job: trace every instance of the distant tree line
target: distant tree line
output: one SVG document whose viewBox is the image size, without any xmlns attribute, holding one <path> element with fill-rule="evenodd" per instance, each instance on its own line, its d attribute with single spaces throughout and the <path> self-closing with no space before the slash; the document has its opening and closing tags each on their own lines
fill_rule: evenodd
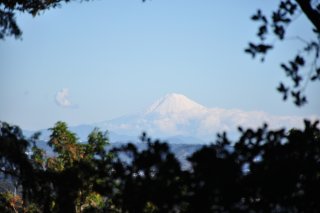
<svg viewBox="0 0 320 213">
<path fill-rule="evenodd" d="M 0 212 L 71 212 L 116 212 L 120 213 L 195 212 L 319 212 L 320 208 L 320 130 L 317 126 L 318 122 L 305 121 L 305 129 L 293 129 L 288 132 L 282 129 L 275 131 L 268 130 L 266 125 L 256 130 L 250 129 L 244 130 L 240 128 L 241 135 L 236 142 L 231 142 L 225 134 L 218 135 L 216 143 L 204 146 L 189 157 L 190 168 L 186 170 L 181 169 L 181 165 L 167 143 L 151 139 L 144 133 L 140 139 L 148 148 L 141 150 L 131 143 L 106 151 L 109 143 L 107 134 L 95 129 L 88 137 L 87 143 L 79 143 L 76 135 L 70 132 L 64 122 L 58 122 L 51 130 L 51 135 L 48 143 L 55 155 L 47 155 L 45 150 L 38 148 L 38 133 L 28 139 L 24 137 L 20 128 L 3 122 L 0 123 Z M 9 183 L 10 187 L 3 183 Z"/>
</svg>

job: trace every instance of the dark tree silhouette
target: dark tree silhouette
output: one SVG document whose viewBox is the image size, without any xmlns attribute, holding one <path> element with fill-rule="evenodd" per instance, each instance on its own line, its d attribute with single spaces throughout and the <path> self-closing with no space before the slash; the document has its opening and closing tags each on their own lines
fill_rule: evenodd
<svg viewBox="0 0 320 213">
<path fill-rule="evenodd" d="M 117 162 L 115 167 L 116 177 L 119 181 L 119 193 L 115 195 L 114 202 L 118 207 L 121 212 L 177 212 L 184 204 L 183 199 L 186 188 L 186 183 L 184 177 L 186 173 L 181 170 L 180 164 L 174 155 L 169 149 L 169 145 L 158 141 L 153 141 L 144 134 L 141 139 L 147 145 L 146 150 L 138 151 L 134 144 L 129 144 L 118 149 L 114 149 L 113 152 L 119 153 L 124 153 L 130 157 L 130 161 L 125 162 L 118 156 Z"/>
<path fill-rule="evenodd" d="M 283 95 L 283 100 L 287 100 L 288 96 L 292 97 L 296 106 L 301 106 L 308 102 L 305 93 L 306 85 L 311 81 L 320 81 L 320 5 L 320 1 L 304 0 L 281 0 L 277 9 L 273 11 L 270 17 L 266 16 L 260 8 L 251 18 L 254 21 L 260 23 L 257 34 L 259 41 L 258 43 L 252 43 L 251 41 L 245 51 L 253 57 L 260 55 L 261 57 L 261 61 L 264 61 L 266 55 L 275 45 L 275 41 L 278 40 L 282 41 L 287 39 L 286 34 L 286 30 L 289 25 L 293 25 L 295 20 L 299 15 L 304 14 L 310 22 L 312 28 L 314 33 L 314 38 L 308 41 L 298 36 L 294 39 L 305 44 L 303 49 L 297 51 L 296 57 L 285 63 L 281 63 L 281 68 L 285 73 L 287 77 L 291 80 L 292 85 L 287 85 L 281 81 L 277 89 Z M 266 42 L 267 38 L 273 37 L 277 40 Z"/>
<path fill-rule="evenodd" d="M 94 189 L 100 180 L 105 180 L 107 186 L 113 183 L 111 179 L 109 182 L 109 173 L 103 171 L 108 168 L 110 157 L 105 151 L 105 146 L 108 142 L 106 135 L 96 129 L 88 136 L 88 144 L 82 144 L 78 143 L 76 136 L 68 130 L 65 123 L 59 122 L 51 129 L 52 133 L 49 140 L 48 145 L 51 146 L 55 154 L 52 156 L 47 156 L 45 150 L 38 148 L 36 135 L 28 141 L 24 138 L 19 128 L 0 122 L 0 166 L 1 178 L 5 177 L 13 180 L 16 188 L 20 189 L 17 194 L 9 191 L 0 194 L 0 208 L 10 212 L 82 212 L 88 209 L 94 209 L 98 210 L 103 208 L 104 201 L 101 196 Z"/>
<path fill-rule="evenodd" d="M 21 38 L 22 34 L 21 30 L 16 22 L 16 13 L 27 13 L 33 16 L 39 15 L 42 12 L 49 9 L 58 7 L 62 5 L 62 3 L 67 3 L 72 0 L 2 0 L 0 3 L 0 39 L 3 39 L 8 36 L 13 36 L 16 38 Z"/>
<path fill-rule="evenodd" d="M 89 142 L 85 144 L 77 142 L 76 136 L 69 132 L 65 124 L 60 122 L 51 129 L 52 133 L 49 143 L 55 152 L 54 156 L 46 156 L 43 150 L 37 148 L 35 138 L 28 140 L 24 138 L 19 128 L 1 122 L 0 135 L 0 177 L 12 180 L 12 184 L 19 189 L 17 194 L 9 190 L 0 192 L 0 211 L 5 212 L 126 212 L 130 213 L 141 212 L 179 212 L 183 213 L 210 212 L 318 212 L 320 208 L 320 199 L 318 195 L 320 190 L 320 130 L 317 126 L 318 122 L 313 123 L 306 121 L 304 130 L 293 129 L 288 132 L 283 130 L 269 131 L 266 125 L 256 130 L 250 129 L 241 131 L 241 137 L 235 142 L 230 141 L 225 134 L 220 135 L 215 144 L 203 147 L 189 157 L 190 168 L 186 170 L 181 169 L 180 163 L 170 149 L 169 145 L 158 140 L 154 141 L 144 135 L 140 138 L 146 147 L 141 150 L 133 144 L 124 145 L 118 148 L 114 148 L 107 152 L 104 147 L 107 143 L 107 139 L 103 133 L 95 130 L 89 135 Z"/>
<path fill-rule="evenodd" d="M 106 151 L 108 143 L 107 134 L 95 129 L 88 137 L 88 143 L 80 143 L 75 135 L 69 131 L 65 123 L 59 121 L 51 130 L 50 139 L 47 143 L 54 155 L 50 155 L 38 146 L 39 133 L 30 138 L 25 138 L 20 128 L 0 121 L 0 212 L 112 212 L 117 213 L 154 212 L 176 212 L 183 213 L 206 212 L 319 212 L 320 206 L 320 131 L 317 122 L 305 121 L 305 129 L 279 130 L 273 131 L 268 129 L 266 125 L 256 130 L 239 128 L 241 135 L 237 141 L 230 141 L 224 133 L 220 135 L 215 143 L 201 148 L 189 157 L 190 169 L 182 170 L 180 163 L 168 145 L 158 140 L 154 141 L 143 134 L 141 140 L 147 148 L 140 150 L 133 143 Z M 303 82 L 320 80 L 319 56 L 320 52 L 319 19 L 320 4 L 310 0 L 300 1 L 283 0 L 269 19 L 259 9 L 252 19 L 261 23 L 257 35 L 261 42 L 257 44 L 251 43 L 245 51 L 253 56 L 261 55 L 262 60 L 275 44 L 265 42 L 266 36 L 274 36 L 280 40 L 285 40 L 286 27 L 293 22 L 293 18 L 299 11 L 305 14 L 314 27 L 315 40 L 306 42 L 306 47 L 288 64 L 281 64 L 282 68 L 293 82 L 293 86 L 289 87 L 281 83 L 278 89 L 283 95 L 284 100 L 291 94 L 297 106 L 303 105 L 306 101 Z M 36 15 L 47 9 L 59 6 L 69 0 L 30 0 L 14 1 L 6 0 L 0 2 L 0 39 L 9 36 L 21 37 L 21 31 L 15 21 L 15 13 L 20 11 Z M 301 68 L 310 68 L 309 72 L 306 76 L 301 73 Z M 308 52 L 313 57 L 305 57 Z"/>
</svg>

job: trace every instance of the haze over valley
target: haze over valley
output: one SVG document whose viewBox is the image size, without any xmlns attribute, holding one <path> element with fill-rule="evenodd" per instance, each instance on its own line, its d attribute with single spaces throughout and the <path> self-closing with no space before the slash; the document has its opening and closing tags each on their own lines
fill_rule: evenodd
<svg viewBox="0 0 320 213">
<path fill-rule="evenodd" d="M 157 100 L 144 110 L 138 113 L 130 114 L 110 120 L 89 124 L 84 124 L 70 127 L 71 131 L 75 132 L 81 141 L 86 141 L 88 134 L 92 131 L 95 126 L 104 131 L 108 129 L 111 142 L 127 142 L 129 141 L 136 142 L 143 131 L 153 138 L 159 138 L 167 141 L 171 143 L 202 144 L 213 142 L 216 138 L 216 134 L 224 131 L 228 132 L 228 136 L 235 137 L 238 133 L 238 127 L 247 128 L 255 128 L 267 123 L 270 128 L 274 129 L 285 128 L 289 129 L 295 127 L 303 127 L 303 120 L 305 117 L 300 116 L 278 115 L 274 115 L 261 111 L 246 111 L 238 109 L 209 108 L 198 103 L 181 94 L 171 93 Z M 42 139 L 47 140 L 50 134 L 48 130 L 42 130 Z M 307 118 L 313 120 L 320 118 L 314 115 Z M 32 131 L 27 131 L 27 135 L 31 135 Z"/>
</svg>

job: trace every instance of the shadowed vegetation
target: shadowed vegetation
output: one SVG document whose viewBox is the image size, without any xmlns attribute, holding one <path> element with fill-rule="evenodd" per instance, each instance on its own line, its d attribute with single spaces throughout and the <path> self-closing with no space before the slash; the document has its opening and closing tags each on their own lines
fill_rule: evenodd
<svg viewBox="0 0 320 213">
<path fill-rule="evenodd" d="M 320 206 L 320 172 L 320 132 L 317 122 L 305 121 L 305 129 L 279 130 L 273 131 L 264 126 L 257 129 L 240 130 L 242 136 L 236 141 L 230 141 L 225 134 L 219 135 L 216 142 L 197 151 L 189 156 L 190 168 L 186 170 L 182 169 L 180 163 L 168 144 L 160 141 L 154 141 L 143 134 L 140 140 L 146 144 L 147 148 L 140 151 L 133 143 L 106 151 L 106 147 L 109 143 L 107 134 L 96 129 L 89 135 L 86 143 L 80 143 L 76 135 L 69 131 L 65 123 L 59 122 L 52 128 L 48 146 L 53 150 L 53 155 L 48 155 L 46 150 L 39 148 L 39 133 L 30 138 L 24 137 L 20 128 L 3 122 L 0 123 L 0 212 L 78 212 L 126 212 L 130 213 L 153 212 L 179 212 L 183 213 L 204 212 L 319 212 Z M 257 34 L 259 43 L 250 43 L 244 51 L 254 57 L 261 56 L 262 62 L 270 50 L 274 47 L 274 43 L 265 42 L 269 35 L 281 41 L 286 39 L 285 30 L 299 12 L 306 15 L 314 29 L 314 40 L 304 41 L 305 45 L 289 63 L 282 63 L 281 67 L 293 84 L 288 86 L 281 82 L 277 89 L 285 100 L 291 96 L 298 107 L 308 102 L 304 93 L 307 83 L 320 80 L 319 54 L 320 56 L 320 5 L 317 1 L 281 0 L 278 8 L 268 17 L 260 9 L 252 16 L 252 20 L 260 23 Z M 48 9 L 60 6 L 65 0 L 29 0 L 15 1 L 5 0 L 0 2 L 0 40 L 10 35 L 20 39 L 22 32 L 14 19 L 17 12 L 28 13 L 34 16 Z M 307 74 L 301 71 L 307 69 Z"/>
<path fill-rule="evenodd" d="M 288 132 L 284 130 L 269 131 L 266 125 L 256 130 L 241 130 L 241 137 L 235 142 L 230 141 L 225 134 L 219 135 L 216 142 L 211 145 L 205 146 L 191 155 L 188 159 L 191 165 L 189 169 L 183 169 L 169 145 L 158 140 L 154 141 L 143 134 L 140 140 L 147 145 L 145 149 L 140 150 L 133 144 L 128 144 L 105 151 L 108 144 L 107 135 L 96 129 L 89 135 L 87 143 L 79 143 L 75 135 L 69 131 L 65 123 L 59 121 L 51 130 L 52 134 L 48 143 L 55 153 L 51 156 L 46 155 L 46 151 L 38 148 L 36 136 L 26 140 L 18 127 L 1 122 L 0 141 L 0 155 L 1 181 L 0 208 L 1 212 L 186 212 L 317 212 L 320 207 L 320 197 L 315 195 L 320 191 L 320 131 L 317 126 L 318 122 L 313 123 L 306 121 L 304 130 L 293 129 Z M 11 188 L 17 188 L 16 194 Z"/>
</svg>

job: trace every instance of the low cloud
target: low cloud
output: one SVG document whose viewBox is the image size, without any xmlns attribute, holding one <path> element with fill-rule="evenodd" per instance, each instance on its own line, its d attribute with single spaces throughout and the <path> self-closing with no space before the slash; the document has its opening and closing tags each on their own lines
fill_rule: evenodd
<svg viewBox="0 0 320 213">
<path fill-rule="evenodd" d="M 69 90 L 68 88 L 64 88 L 57 92 L 57 93 L 55 97 L 55 100 L 57 104 L 58 105 L 62 107 L 71 107 L 72 105 L 71 101 L 69 99 Z"/>
<path fill-rule="evenodd" d="M 170 136 L 174 136 L 179 135 L 196 137 L 206 141 L 210 141 L 216 137 L 216 134 L 225 131 L 232 137 L 239 135 L 238 127 L 240 126 L 245 129 L 250 128 L 256 129 L 266 123 L 268 124 L 269 129 L 273 129 L 286 128 L 287 130 L 291 128 L 302 128 L 304 118 L 312 120 L 320 119 L 318 116 L 309 116 L 305 117 L 299 116 L 282 116 L 272 115 L 263 111 L 245 111 L 237 109 L 207 108 L 197 112 L 189 113 L 183 113 L 175 112 L 166 114 L 154 113 L 152 115 L 143 113 L 135 116 L 122 117 L 111 121 L 108 121 L 101 125 L 102 128 L 106 128 L 115 132 L 126 135 L 138 135 L 142 132 L 145 131 L 155 137 Z"/>
<path fill-rule="evenodd" d="M 273 129 L 286 128 L 286 129 L 302 127 L 304 118 L 314 120 L 319 119 L 318 115 L 302 117 L 303 116 L 285 116 L 273 115 L 263 111 L 246 111 L 238 109 L 208 108 L 193 101 L 182 95 L 176 94 L 172 94 L 160 99 L 153 104 L 146 111 L 136 115 L 124 116 L 118 119 L 114 119 L 110 121 L 102 122 L 99 126 L 124 135 L 139 135 L 142 131 L 146 131 L 154 137 L 171 136 L 179 135 L 196 137 L 206 141 L 210 141 L 216 137 L 216 133 L 227 132 L 229 136 L 234 137 L 239 135 L 238 127 L 240 126 L 244 129 L 251 128 L 255 129 L 262 126 L 266 122 L 268 125 L 269 129 Z"/>
</svg>

